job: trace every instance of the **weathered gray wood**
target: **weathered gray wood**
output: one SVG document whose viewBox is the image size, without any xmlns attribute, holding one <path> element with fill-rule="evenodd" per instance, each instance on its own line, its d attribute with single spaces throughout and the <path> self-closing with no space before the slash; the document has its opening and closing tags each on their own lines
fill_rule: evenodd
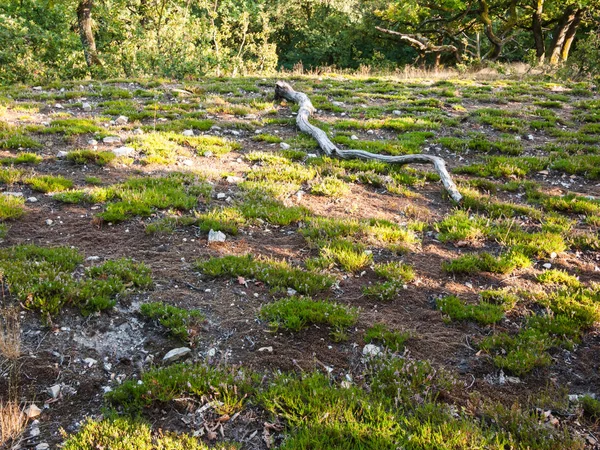
<svg viewBox="0 0 600 450">
<path fill-rule="evenodd" d="M 309 120 L 310 114 L 316 111 L 307 95 L 303 93 L 295 91 L 288 83 L 281 81 L 277 81 L 275 88 L 275 96 L 298 104 L 300 108 L 296 118 L 296 122 L 299 129 L 313 137 L 318 143 L 321 150 L 325 155 L 332 157 L 338 157 L 342 159 L 352 159 L 375 160 L 388 163 L 404 165 L 414 163 L 422 163 L 433 164 L 435 169 L 439 175 L 444 186 L 450 196 L 455 202 L 460 203 L 462 197 L 446 168 L 445 161 L 441 158 L 436 156 L 423 154 L 416 154 L 396 156 L 383 155 L 375 154 L 361 150 L 344 150 L 340 149 L 331 141 L 323 130 L 310 124 Z"/>
</svg>

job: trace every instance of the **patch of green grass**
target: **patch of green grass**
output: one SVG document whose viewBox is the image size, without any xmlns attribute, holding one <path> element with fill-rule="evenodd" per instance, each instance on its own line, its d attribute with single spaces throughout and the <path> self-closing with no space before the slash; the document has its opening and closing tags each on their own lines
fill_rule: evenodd
<svg viewBox="0 0 600 450">
<path fill-rule="evenodd" d="M 251 188 L 244 192 L 242 201 L 237 204 L 237 208 L 245 218 L 250 220 L 255 219 L 266 221 L 274 225 L 289 225 L 303 220 L 310 216 L 310 211 L 304 207 L 300 206 L 285 206 L 279 201 L 273 198 L 273 195 L 262 189 Z"/>
<path fill-rule="evenodd" d="M 472 274 L 480 272 L 487 272 L 503 274 L 508 274 L 517 269 L 526 268 L 531 266 L 531 260 L 521 253 L 517 251 L 510 251 L 497 257 L 485 252 L 479 254 L 467 255 L 448 261 L 442 262 L 442 267 L 446 272 L 454 274 Z"/>
<path fill-rule="evenodd" d="M 264 133 L 262 133 L 257 135 L 253 136 L 253 140 L 261 142 L 272 143 L 278 143 L 282 142 L 282 139 L 278 136 L 270 134 Z"/>
<path fill-rule="evenodd" d="M 100 166 L 104 166 L 112 162 L 116 157 L 114 153 L 110 151 L 97 151 L 84 149 L 82 150 L 78 150 L 72 151 L 68 153 L 66 159 L 72 163 L 81 165 L 88 164 L 95 164 Z"/>
<path fill-rule="evenodd" d="M 100 448 L 142 450 L 208 450 L 209 447 L 197 439 L 186 434 L 164 433 L 154 434 L 149 424 L 126 417 L 110 417 L 99 421 L 88 419 L 77 433 L 67 437 L 63 449 L 68 450 L 95 450 Z M 215 448 L 219 450 L 237 450 L 239 446 L 232 444 L 218 444 Z"/>
<path fill-rule="evenodd" d="M 153 302 L 140 305 L 140 310 L 141 314 L 148 318 L 156 320 L 163 326 L 168 329 L 170 334 L 184 342 L 194 344 L 198 337 L 202 323 L 206 320 L 204 316 L 199 310 L 188 310 L 180 308 L 160 302 Z"/>
<path fill-rule="evenodd" d="M 22 180 L 23 176 L 25 173 L 23 170 L 10 167 L 8 168 L 4 168 L 0 167 L 0 182 L 4 184 L 11 185 L 15 184 Z"/>
<path fill-rule="evenodd" d="M 87 119 L 58 119 L 51 122 L 49 126 L 40 130 L 43 133 L 52 134 L 57 133 L 61 133 L 67 136 L 77 135 L 91 133 L 99 133 L 104 131 L 104 129 L 97 125 L 95 121 Z"/>
<path fill-rule="evenodd" d="M 72 275 L 75 269 L 84 259 L 77 250 L 65 247 L 47 248 L 30 245 L 24 245 L 5 249 L 0 252 L 0 267 L 4 273 L 4 278 L 12 294 L 25 306 L 40 311 L 44 320 L 49 322 L 65 305 L 70 304 L 78 306 L 84 314 L 102 310 L 114 306 L 117 296 L 124 294 L 128 288 L 149 288 L 152 282 L 149 269 L 143 264 L 124 259 L 113 261 L 108 261 L 102 265 L 86 269 L 83 277 L 77 279 Z"/>
<path fill-rule="evenodd" d="M 311 194 L 331 197 L 342 197 L 349 193 L 350 189 L 347 183 L 335 177 L 324 177 L 317 184 L 312 185 L 311 190 Z"/>
<path fill-rule="evenodd" d="M 374 268 L 375 273 L 380 277 L 384 278 L 389 281 L 408 283 L 413 280 L 415 276 L 413 267 L 407 264 L 399 262 L 391 262 L 387 263 L 380 263 L 375 265 Z"/>
<path fill-rule="evenodd" d="M 556 269 L 546 270 L 536 276 L 537 281 L 544 284 L 558 284 L 576 288 L 580 286 L 581 284 L 578 278 L 562 270 Z"/>
<path fill-rule="evenodd" d="M 8 195 L 0 195 L 0 221 L 11 220 L 19 218 L 24 215 L 24 204 L 25 200 L 21 197 L 12 196 Z"/>
<path fill-rule="evenodd" d="M 85 182 L 88 184 L 98 186 L 96 185 L 101 185 L 103 182 L 101 178 L 94 176 L 88 176 L 85 178 Z"/>
<path fill-rule="evenodd" d="M 76 204 L 85 203 L 88 199 L 88 194 L 83 190 L 72 190 L 66 191 L 56 193 L 51 197 L 55 200 L 63 203 Z"/>
<path fill-rule="evenodd" d="M 62 176 L 40 175 L 41 176 L 36 176 L 25 179 L 25 183 L 29 185 L 34 190 L 46 193 L 51 192 L 57 192 L 64 191 L 73 187 L 73 181 Z"/>
<path fill-rule="evenodd" d="M 289 163 L 285 165 L 270 165 L 256 168 L 247 174 L 247 179 L 251 181 L 267 181 L 271 183 L 296 183 L 300 184 L 305 183 L 316 177 L 316 171 L 312 168 L 296 163 Z"/>
<path fill-rule="evenodd" d="M 243 147 L 238 143 L 228 139 L 216 136 L 200 136 L 188 137 L 181 135 L 170 135 L 169 138 L 179 143 L 179 144 L 191 147 L 195 150 L 197 154 L 207 156 L 211 154 L 215 156 L 221 156 L 233 151 L 241 149 Z"/>
<path fill-rule="evenodd" d="M 497 178 L 523 178 L 530 173 L 540 171 L 546 169 L 551 163 L 549 158 L 545 157 L 504 157 L 498 156 L 496 157 L 490 157 L 486 158 L 486 163 L 482 164 L 475 164 L 459 167 L 454 169 L 454 173 L 464 174 L 468 174 L 480 177 L 487 177 L 491 176 Z M 553 168 L 556 163 L 552 163 Z"/>
<path fill-rule="evenodd" d="M 142 373 L 139 380 L 127 380 L 106 395 L 106 400 L 114 406 L 118 406 L 130 414 L 137 415 L 154 406 L 164 405 L 178 398 L 185 397 L 192 397 L 199 400 L 203 398 L 207 401 L 215 403 L 215 411 L 219 414 L 233 414 L 242 409 L 246 397 L 252 390 L 249 376 L 240 370 L 230 369 L 222 369 L 201 365 L 175 364 L 167 367 L 151 369 Z"/>
<path fill-rule="evenodd" d="M 459 241 L 474 241 L 484 236 L 485 222 L 482 218 L 476 217 L 470 217 L 466 211 L 460 210 L 456 210 L 455 212 L 447 216 L 440 222 L 436 224 L 436 228 L 439 233 L 437 237 L 441 242 L 445 242 L 450 241 L 454 242 Z"/>
<path fill-rule="evenodd" d="M 495 152 L 515 156 L 520 155 L 523 151 L 523 146 L 521 142 L 514 139 L 507 138 L 496 141 L 489 140 L 485 135 L 479 135 L 469 138 L 447 137 L 442 137 L 437 140 L 438 143 L 452 152 L 460 153 L 464 153 L 469 150 L 478 153 L 488 153 Z"/>
<path fill-rule="evenodd" d="M 153 131 L 160 132 L 179 132 L 190 129 L 201 131 L 208 131 L 215 122 L 211 120 L 195 119 L 185 118 L 183 119 L 177 119 L 162 123 L 158 123 L 151 125 L 147 125 L 143 127 L 143 130 L 149 132 Z"/>
<path fill-rule="evenodd" d="M 9 149 L 34 149 L 43 147 L 40 142 L 33 138 L 24 134 L 18 132 L 10 134 L 6 139 L 1 139 L 1 132 L 0 135 L 0 148 Z"/>
<path fill-rule="evenodd" d="M 263 319 L 268 321 L 273 330 L 285 329 L 291 331 L 299 331 L 313 324 L 328 325 L 332 328 L 332 335 L 335 341 L 344 340 L 346 329 L 355 324 L 358 319 L 358 309 L 349 307 L 328 301 L 318 301 L 303 297 L 297 297 L 293 296 L 262 306 L 259 316 Z"/>
<path fill-rule="evenodd" d="M 364 339 L 366 343 L 377 343 L 386 347 L 395 352 L 399 352 L 403 350 L 406 342 L 410 337 L 410 333 L 406 332 L 391 331 L 382 323 L 378 323 L 366 330 Z"/>
<path fill-rule="evenodd" d="M 21 152 L 15 157 L 9 157 L 0 159 L 0 164 L 5 165 L 10 165 L 31 164 L 38 164 L 42 161 L 41 157 L 35 154 L 31 153 Z"/>
<path fill-rule="evenodd" d="M 119 201 L 108 204 L 104 212 L 97 215 L 107 222 L 120 222 L 135 216 L 147 217 L 151 215 L 154 209 L 164 209 L 171 208 L 182 211 L 192 210 L 198 203 L 199 198 L 210 199 L 211 186 L 195 175 L 190 173 L 179 173 L 175 172 L 163 177 L 157 178 L 153 177 L 133 178 L 120 185 L 112 188 L 109 192 L 101 188 L 89 194 L 91 202 L 101 202 L 111 198 L 116 197 Z"/>
<path fill-rule="evenodd" d="M 348 272 L 355 273 L 369 265 L 372 260 L 372 255 L 366 252 L 364 246 L 360 244 L 351 242 L 344 239 L 335 239 L 320 246 L 320 256 L 326 260 L 334 262 L 340 266 L 344 270 Z"/>
<path fill-rule="evenodd" d="M 504 316 L 504 308 L 500 305 L 489 303 L 483 301 L 478 304 L 474 305 L 467 304 L 456 296 L 451 295 L 438 300 L 437 307 L 452 320 L 460 320 L 475 321 L 483 325 L 493 324 L 499 322 Z"/>
<path fill-rule="evenodd" d="M 174 164 L 177 160 L 177 156 L 189 156 L 189 152 L 175 141 L 169 133 L 161 133 L 157 132 L 144 135 L 137 136 L 131 140 L 131 145 L 144 156 L 142 161 L 146 164 L 152 164 L 167 165 Z"/>
<path fill-rule="evenodd" d="M 231 277 L 242 276 L 248 278 L 253 278 L 279 289 L 291 287 L 301 294 L 311 295 L 327 289 L 332 286 L 334 280 L 327 276 L 292 267 L 287 262 L 270 260 L 263 261 L 254 259 L 251 255 L 241 256 L 230 256 L 219 258 L 214 258 L 204 261 L 198 261 L 194 264 L 198 270 L 211 277 Z"/>
<path fill-rule="evenodd" d="M 584 395 L 580 400 L 581 405 L 584 412 L 589 417 L 594 420 L 600 420 L 600 401 L 596 399 L 589 395 Z"/>
</svg>

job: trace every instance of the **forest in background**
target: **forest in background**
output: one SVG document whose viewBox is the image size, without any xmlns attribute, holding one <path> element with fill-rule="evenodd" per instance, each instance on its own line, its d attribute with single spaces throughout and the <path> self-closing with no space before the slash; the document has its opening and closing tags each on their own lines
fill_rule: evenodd
<svg viewBox="0 0 600 450">
<path fill-rule="evenodd" d="M 422 0 L 142 0 L 5 0 L 0 6 L 0 82 L 25 82 L 84 77 L 104 78 L 157 76 L 180 79 L 209 75 L 226 76 L 266 73 L 279 69 L 330 67 L 387 71 L 408 65 L 420 67 L 455 67 L 461 70 L 504 62 L 519 61 L 553 67 L 569 65 L 569 74 L 596 73 L 599 69 L 599 0 L 445 0 L 433 2 Z"/>
</svg>

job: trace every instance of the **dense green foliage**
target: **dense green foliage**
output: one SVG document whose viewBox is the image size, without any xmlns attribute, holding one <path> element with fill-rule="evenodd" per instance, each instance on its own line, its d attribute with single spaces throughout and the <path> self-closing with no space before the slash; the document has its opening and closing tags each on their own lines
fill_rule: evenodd
<svg viewBox="0 0 600 450">
<path fill-rule="evenodd" d="M 205 74 L 228 75 L 268 72 L 280 67 L 297 69 L 323 67 L 392 69 L 400 65 L 415 63 L 458 64 L 461 69 L 470 64 L 501 59 L 557 63 L 566 61 L 572 46 L 582 56 L 590 56 L 574 62 L 575 71 L 597 72 L 597 36 L 593 33 L 584 39 L 579 37 L 594 29 L 597 5 L 593 0 L 546 1 L 538 11 L 528 0 L 501 2 L 496 0 L 427 2 L 420 0 L 401 1 L 315 0 L 257 0 L 175 1 L 110 0 L 101 2 L 90 0 L 8 0 L 0 4 L 0 82 L 43 81 L 60 78 L 105 77 L 135 77 L 158 76 L 173 78 L 197 77 Z"/>
</svg>

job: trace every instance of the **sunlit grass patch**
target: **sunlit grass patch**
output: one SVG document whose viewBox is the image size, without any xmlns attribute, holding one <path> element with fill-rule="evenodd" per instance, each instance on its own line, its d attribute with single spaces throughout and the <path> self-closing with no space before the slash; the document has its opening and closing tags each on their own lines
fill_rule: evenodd
<svg viewBox="0 0 600 450">
<path fill-rule="evenodd" d="M 109 151 L 97 151 L 91 150 L 84 149 L 72 151 L 68 153 L 66 159 L 72 163 L 81 165 L 88 164 L 95 164 L 100 166 L 104 166 L 108 164 L 114 160 L 116 156 L 113 152 Z"/>
<path fill-rule="evenodd" d="M 99 217 L 108 222 L 117 222 L 126 220 L 134 216 L 146 217 L 152 214 L 153 210 L 171 208 L 183 211 L 188 211 L 192 209 L 198 204 L 199 198 L 209 199 L 212 188 L 199 177 L 190 173 L 173 173 L 167 176 L 158 178 L 151 177 L 133 178 L 120 185 L 115 186 L 110 189 L 97 188 L 89 193 L 89 200 L 93 202 L 103 202 L 115 198 L 119 200 L 108 204 L 104 212 L 100 213 Z"/>
<path fill-rule="evenodd" d="M 49 321 L 67 304 L 78 306 L 84 314 L 111 308 L 116 303 L 116 297 L 131 288 L 148 288 L 152 283 L 149 269 L 143 264 L 126 259 L 111 261 L 85 270 L 84 277 L 77 279 L 73 276 L 74 269 L 83 262 L 83 256 L 75 249 L 64 247 L 51 248 L 23 245 L 8 248 L 0 251 L 0 267 L 4 273 L 4 279 L 12 293 L 24 306 L 41 312 L 45 321 Z"/>
<path fill-rule="evenodd" d="M 161 122 L 150 125 L 142 126 L 143 130 L 149 132 L 179 132 L 190 129 L 202 131 L 208 131 L 215 122 L 211 120 L 197 119 L 185 118 L 183 119 L 177 119 L 166 122 Z"/>
<path fill-rule="evenodd" d="M 186 434 L 166 433 L 153 433 L 151 425 L 144 422 L 126 417 L 110 417 L 95 421 L 90 419 L 83 423 L 81 428 L 77 433 L 66 437 L 63 449 L 68 450 L 94 450 L 100 447 L 119 449 L 154 450 L 209 450 L 208 446 L 199 440 Z M 232 444 L 222 444 L 216 446 L 216 450 L 237 450 L 239 446 Z"/>
<path fill-rule="evenodd" d="M 64 191 L 73 187 L 73 181 L 62 176 L 40 175 L 41 176 L 36 176 L 25 179 L 24 182 L 30 186 L 34 190 L 46 193 L 51 192 L 57 192 Z"/>
<path fill-rule="evenodd" d="M 460 210 L 456 210 L 455 212 L 447 216 L 440 222 L 436 224 L 436 228 L 439 233 L 437 237 L 441 242 L 454 241 L 474 241 L 481 238 L 485 235 L 484 231 L 486 226 L 485 220 L 479 217 L 471 217 L 466 211 Z"/>
<path fill-rule="evenodd" d="M 410 337 L 410 333 L 406 332 L 401 332 L 389 330 L 383 323 L 378 323 L 366 330 L 364 338 L 366 343 L 374 343 L 382 345 L 394 352 L 398 352 L 403 350 L 406 342 Z"/>
<path fill-rule="evenodd" d="M 290 266 L 287 262 L 271 260 L 258 260 L 249 255 L 243 256 L 236 256 L 230 255 L 220 258 L 212 258 L 205 261 L 196 260 L 195 267 L 201 272 L 211 277 L 231 277 L 242 276 L 248 278 L 253 278 L 263 282 L 276 289 L 292 288 L 302 294 L 312 295 L 325 290 L 332 286 L 334 281 L 331 277 Z"/>
<path fill-rule="evenodd" d="M 579 287 L 581 283 L 578 278 L 574 276 L 569 274 L 565 271 L 557 269 L 546 270 L 536 276 L 537 281 L 544 284 L 558 284 L 567 286 L 572 287 Z"/>
<path fill-rule="evenodd" d="M 207 156 L 212 155 L 217 156 L 221 156 L 233 151 L 241 149 L 243 147 L 238 143 L 228 139 L 216 136 L 197 136 L 189 137 L 181 135 L 169 135 L 169 139 L 178 142 L 179 144 L 188 146 L 193 148 L 197 154 Z"/>
<path fill-rule="evenodd" d="M 57 133 L 61 133 L 67 136 L 78 135 L 82 134 L 103 132 L 105 130 L 97 125 L 95 121 L 88 119 L 58 119 L 52 121 L 49 126 L 40 130 L 40 132 L 52 134 Z"/>
<path fill-rule="evenodd" d="M 174 164 L 177 160 L 177 156 L 189 156 L 190 152 L 175 141 L 170 134 L 157 132 L 139 136 L 133 137 L 130 144 L 144 156 L 142 162 L 149 164 L 158 164 L 165 165 Z"/>
<path fill-rule="evenodd" d="M 11 167 L 7 168 L 0 167 L 0 183 L 11 185 L 15 184 L 22 180 L 25 174 L 24 170 Z"/>
<path fill-rule="evenodd" d="M 11 165 L 32 164 L 38 164 L 42 161 L 42 157 L 39 156 L 33 153 L 22 152 L 13 157 L 0 158 L 0 164 L 5 165 Z"/>
<path fill-rule="evenodd" d="M 201 326 L 205 319 L 204 315 L 199 310 L 188 310 L 180 308 L 160 302 L 144 303 L 140 307 L 140 313 L 144 316 L 156 320 L 167 329 L 170 334 L 184 342 L 194 344 L 198 337 Z"/>
<path fill-rule="evenodd" d="M 320 245 L 320 256 L 325 261 L 335 262 L 343 270 L 353 273 L 357 272 L 369 265 L 372 260 L 372 254 L 365 251 L 365 247 L 361 244 L 352 242 L 342 239 L 335 239 Z"/>
<path fill-rule="evenodd" d="M 454 274 L 474 274 L 480 272 L 486 272 L 502 274 L 508 274 L 517 269 L 526 268 L 531 266 L 531 260 L 521 253 L 517 251 L 510 251 L 497 257 L 485 252 L 478 254 L 472 254 L 463 256 L 450 261 L 444 261 L 441 266 L 446 272 Z"/>
<path fill-rule="evenodd" d="M 550 164 L 549 158 L 543 157 L 501 157 L 488 157 L 485 164 L 473 164 L 455 168 L 453 173 L 468 174 L 480 177 L 487 177 L 491 176 L 497 178 L 514 178 L 518 179 L 523 178 L 530 173 L 536 171 L 540 171 L 547 168 Z"/>
<path fill-rule="evenodd" d="M 310 211 L 304 207 L 300 206 L 285 206 L 277 198 L 281 192 L 279 188 L 284 188 L 291 187 L 293 191 L 298 189 L 291 183 L 273 184 L 273 188 L 266 189 L 258 188 L 255 186 L 246 185 L 247 190 L 245 190 L 241 199 L 237 204 L 237 207 L 243 216 L 249 220 L 263 220 L 275 225 L 289 225 L 303 220 L 310 216 Z"/>
<path fill-rule="evenodd" d="M 121 408 L 129 414 L 137 415 L 156 405 L 163 405 L 182 397 L 190 397 L 207 402 L 214 402 L 216 412 L 221 415 L 226 414 L 232 415 L 243 408 L 246 397 L 253 389 L 249 375 L 233 368 L 227 369 L 221 369 L 199 364 L 195 365 L 175 364 L 167 367 L 152 369 L 142 373 L 139 380 L 132 379 L 124 382 L 106 395 L 107 401 L 114 406 Z"/>
<path fill-rule="evenodd" d="M 386 281 L 382 283 L 378 283 L 362 287 L 362 291 L 364 295 L 375 300 L 386 301 L 390 301 L 396 298 L 405 288 L 407 283 L 413 280 L 415 276 L 413 266 L 399 262 L 383 263 L 375 264 L 374 269 L 375 273 L 380 277 L 385 279 Z"/>
<path fill-rule="evenodd" d="M 24 198 L 8 195 L 0 195 L 0 221 L 11 220 L 19 218 L 23 216 L 24 212 L 24 205 L 25 201 Z"/>
<path fill-rule="evenodd" d="M 349 307 L 327 301 L 318 301 L 303 297 L 288 297 L 262 306 L 259 316 L 268 322 L 274 331 L 281 329 L 292 331 L 299 331 L 313 324 L 322 325 L 327 325 L 331 327 L 334 340 L 344 340 L 346 330 L 357 322 L 358 318 L 358 309 Z"/>
<path fill-rule="evenodd" d="M 318 195 L 330 197 L 342 197 L 350 192 L 350 188 L 348 184 L 338 178 L 334 177 L 323 177 L 318 183 L 311 185 L 311 194 Z"/>
<path fill-rule="evenodd" d="M 2 137 L 2 133 L 0 133 L 0 148 L 7 149 L 34 149 L 41 148 L 42 144 L 37 140 L 27 135 L 18 131 L 10 134 L 4 138 Z"/>
<path fill-rule="evenodd" d="M 447 296 L 437 301 L 437 306 L 439 310 L 453 320 L 464 320 L 475 321 L 481 324 L 485 325 L 497 323 L 504 317 L 504 309 L 501 305 L 490 303 L 483 301 L 475 305 L 467 304 L 456 296 Z"/>
</svg>

